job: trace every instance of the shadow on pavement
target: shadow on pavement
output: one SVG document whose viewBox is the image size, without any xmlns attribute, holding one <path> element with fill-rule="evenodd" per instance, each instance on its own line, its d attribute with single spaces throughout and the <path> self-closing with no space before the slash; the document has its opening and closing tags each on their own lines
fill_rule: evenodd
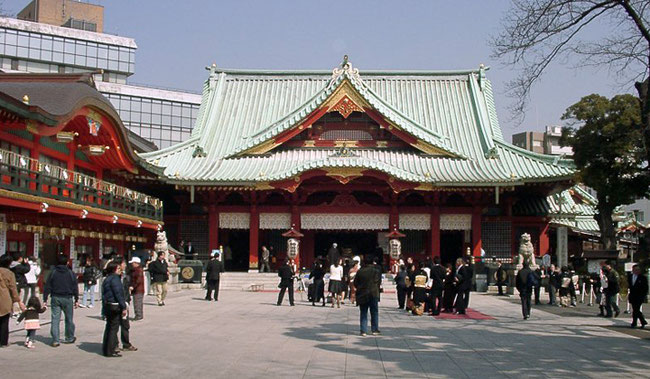
<svg viewBox="0 0 650 379">
<path fill-rule="evenodd" d="M 81 342 L 76 346 L 80 349 L 86 352 L 93 353 L 95 353 L 99 355 L 102 355 L 102 343 L 94 342 Z"/>
<path fill-rule="evenodd" d="M 600 371 L 594 361 L 615 357 L 625 357 L 625 365 L 631 368 L 650 367 L 647 357 L 649 344 L 644 340 L 631 340 L 626 336 L 597 336 L 588 330 L 557 328 L 547 333 L 525 333 L 512 321 L 495 322 L 478 330 L 467 324 L 460 324 L 450 328 L 447 323 L 445 329 L 422 329 L 415 327 L 382 327 L 380 310 L 380 328 L 382 335 L 378 337 L 358 337 L 358 323 L 352 326 L 341 323 L 330 323 L 305 327 L 291 327 L 284 335 L 293 338 L 316 341 L 315 348 L 325 351 L 358 356 L 371 361 L 376 361 L 378 365 L 389 363 L 398 367 L 407 376 L 411 374 L 422 375 L 422 371 L 435 373 L 436 362 L 449 361 L 449 357 L 462 357 L 470 352 L 487 358 L 482 369 L 493 370 L 517 376 L 539 375 L 538 368 L 521 365 L 512 365 L 513 361 L 524 362 L 533 358 L 539 361 L 565 362 L 567 358 L 565 352 L 566 346 L 582 345 L 587 337 L 593 346 L 599 346 L 606 357 L 579 355 L 579 359 L 574 359 L 570 364 L 550 365 L 545 369 L 545 374 L 551 377 L 564 377 L 578 371 L 583 375 L 596 374 Z M 543 330 L 539 324 L 531 324 L 530 329 Z M 610 364 L 599 369 L 614 369 Z M 620 367 L 615 367 L 616 372 L 625 373 Z M 339 343 L 347 338 L 347 344 Z M 481 337 L 477 341 L 477 332 Z"/>
</svg>

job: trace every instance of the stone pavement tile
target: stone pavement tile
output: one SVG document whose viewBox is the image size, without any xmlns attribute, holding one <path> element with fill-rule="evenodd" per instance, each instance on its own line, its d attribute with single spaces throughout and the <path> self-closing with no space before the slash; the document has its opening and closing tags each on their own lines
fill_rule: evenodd
<svg viewBox="0 0 650 379">
<path fill-rule="evenodd" d="M 438 320 L 428 317 L 415 317 L 393 310 L 394 299 L 386 295 L 380 305 L 380 324 L 383 336 L 358 337 L 358 309 L 346 305 L 340 309 L 314 307 L 298 302 L 296 307 L 277 307 L 273 305 L 276 294 L 222 291 L 219 303 L 201 301 L 202 290 L 170 294 L 166 307 L 145 306 L 145 320 L 132 323 L 132 341 L 140 350 L 118 360 L 107 359 L 99 355 L 104 324 L 98 317 L 98 308 L 75 310 L 78 340 L 76 344 L 52 348 L 45 345 L 49 340 L 49 325 L 39 331 L 37 348 L 33 351 L 23 348 L 24 330 L 10 333 L 11 346 L 2 350 L 2 370 L 10 373 L 11 377 L 42 377 L 50 374 L 50 368 L 65 360 L 66 368 L 57 374 L 58 378 L 87 378 L 89 366 L 95 372 L 113 372 L 117 361 L 121 371 L 136 377 L 198 377 L 275 378 L 320 376 L 327 377 L 463 377 L 488 377 L 494 374 L 503 377 L 545 376 L 552 377 L 644 377 L 650 370 L 650 343 L 600 326 L 624 324 L 625 321 L 557 316 L 540 310 L 535 312 L 535 320 L 525 323 L 519 321 L 519 306 L 493 297 L 472 294 L 472 307 L 495 318 L 495 320 Z M 36 355 L 39 365 L 33 364 Z M 186 362 L 210 362 L 192 364 Z"/>
</svg>

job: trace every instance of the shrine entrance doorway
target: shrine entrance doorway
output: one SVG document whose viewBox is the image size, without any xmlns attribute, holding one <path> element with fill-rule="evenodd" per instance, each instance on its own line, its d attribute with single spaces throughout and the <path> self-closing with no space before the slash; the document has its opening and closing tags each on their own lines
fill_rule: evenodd
<svg viewBox="0 0 650 379">
<path fill-rule="evenodd" d="M 441 262 L 444 266 L 448 263 L 452 264 L 452 267 L 455 266 L 456 259 L 462 257 L 462 253 L 464 237 L 464 231 L 447 230 L 441 231 L 440 238 L 440 250 L 441 254 L 440 256 Z"/>
<path fill-rule="evenodd" d="M 329 249 L 333 243 L 337 243 L 340 254 L 344 258 L 351 258 L 357 255 L 361 255 L 374 254 L 377 247 L 377 231 L 338 231 L 318 231 L 315 235 L 314 254 L 314 258 L 321 256 L 326 258 Z"/>
</svg>

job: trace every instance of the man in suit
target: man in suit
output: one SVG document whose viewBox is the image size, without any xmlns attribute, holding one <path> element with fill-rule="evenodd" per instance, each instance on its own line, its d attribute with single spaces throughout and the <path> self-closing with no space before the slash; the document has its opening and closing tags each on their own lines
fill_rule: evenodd
<svg viewBox="0 0 650 379">
<path fill-rule="evenodd" d="M 531 305 L 531 297 L 533 288 L 535 285 L 536 278 L 530 268 L 528 263 L 526 262 L 521 270 L 517 273 L 516 280 L 516 287 L 519 293 L 521 301 L 522 309 L 523 319 L 526 320 L 530 317 Z"/>
<path fill-rule="evenodd" d="M 612 308 L 615 312 L 614 317 L 618 317 L 620 313 L 620 310 L 616 302 L 617 296 L 620 291 L 619 278 L 618 274 L 612 268 L 610 265 L 606 265 L 603 269 L 607 279 L 607 287 L 604 291 L 606 296 L 605 300 L 605 304 L 606 318 L 612 318 Z"/>
<path fill-rule="evenodd" d="M 367 336 L 367 315 L 369 309 L 371 316 L 371 331 L 373 335 L 380 335 L 379 327 L 378 312 L 380 278 L 377 274 L 377 270 L 373 264 L 373 257 L 369 254 L 364 257 L 364 265 L 357 273 L 354 280 L 354 285 L 356 289 L 356 298 L 360 311 L 360 336 Z"/>
<path fill-rule="evenodd" d="M 470 297 L 470 293 L 472 284 L 473 274 L 473 265 L 471 261 L 472 259 L 471 255 L 465 256 L 464 262 L 465 274 L 467 281 L 464 287 L 464 307 L 465 309 L 469 307 Z"/>
<path fill-rule="evenodd" d="M 209 301 L 212 299 L 212 293 L 214 290 L 214 300 L 218 301 L 219 286 L 220 278 L 220 274 L 225 271 L 223 264 L 219 259 L 219 253 L 215 251 L 212 254 L 211 260 L 207 263 L 206 268 L 206 282 L 207 291 L 205 299 Z"/>
<path fill-rule="evenodd" d="M 186 244 L 184 254 L 185 252 L 185 259 L 189 260 L 193 260 L 196 259 L 196 255 L 195 250 L 192 245 L 192 242 L 188 240 Z"/>
<path fill-rule="evenodd" d="M 628 278 L 628 285 L 629 291 L 628 300 L 632 307 L 632 321 L 631 328 L 636 328 L 637 324 L 637 320 L 639 320 L 641 324 L 641 328 L 644 328 L 647 323 L 641 310 L 641 306 L 646 299 L 648 294 L 648 284 L 647 277 L 643 275 L 638 264 L 634 264 L 632 273 Z"/>
<path fill-rule="evenodd" d="M 468 299 L 466 297 L 468 292 L 471 287 L 471 275 L 468 268 L 466 267 L 462 258 L 457 258 L 456 263 L 455 282 L 457 295 L 455 309 L 456 307 L 456 314 L 466 314 L 467 301 Z"/>
<path fill-rule="evenodd" d="M 289 300 L 290 306 L 294 306 L 294 297 L 293 278 L 295 274 L 290 265 L 289 259 L 286 259 L 283 264 L 278 271 L 278 275 L 281 279 L 279 286 L 280 292 L 278 296 L 277 305 L 281 306 L 284 297 L 284 293 L 288 290 Z"/>
<path fill-rule="evenodd" d="M 442 305 L 443 287 L 443 280 L 446 274 L 445 268 L 440 265 L 440 257 L 437 256 L 433 258 L 433 265 L 431 269 L 430 275 L 432 283 L 431 290 L 431 307 L 432 315 L 435 316 L 440 314 Z"/>
<path fill-rule="evenodd" d="M 406 293 L 407 288 L 406 284 L 406 280 L 407 275 L 405 266 L 401 265 L 398 270 L 399 270 L 394 279 L 396 286 L 397 295 L 398 301 L 398 309 L 405 309 Z"/>
</svg>

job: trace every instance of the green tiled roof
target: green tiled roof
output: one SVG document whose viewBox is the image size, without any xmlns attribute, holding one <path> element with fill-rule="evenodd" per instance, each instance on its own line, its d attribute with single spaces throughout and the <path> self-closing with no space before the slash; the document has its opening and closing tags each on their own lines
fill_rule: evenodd
<svg viewBox="0 0 650 379">
<path fill-rule="evenodd" d="M 163 168 L 168 181 L 173 183 L 227 185 L 246 185 L 285 179 L 312 169 L 334 167 L 349 167 L 374 169 L 404 180 L 443 186 L 458 185 L 476 186 L 501 184 L 516 185 L 530 182 L 563 180 L 573 177 L 573 167 L 570 162 L 526 151 L 504 142 L 496 114 L 490 82 L 485 77 L 485 70 L 410 72 L 358 71 L 347 66 L 334 71 L 294 71 L 290 72 L 219 70 L 213 67 L 204 87 L 202 102 L 192 136 L 185 142 L 154 152 L 141 155 L 150 163 Z M 247 155 L 246 151 L 274 138 L 283 132 L 296 126 L 321 105 L 344 83 L 349 83 L 360 96 L 383 117 L 403 130 L 446 154 L 430 155 L 404 151 L 352 148 L 353 156 L 347 157 L 334 156 L 335 149 L 301 149 L 274 151 L 261 155 Z M 195 154 L 199 150 L 206 154 Z"/>
</svg>

